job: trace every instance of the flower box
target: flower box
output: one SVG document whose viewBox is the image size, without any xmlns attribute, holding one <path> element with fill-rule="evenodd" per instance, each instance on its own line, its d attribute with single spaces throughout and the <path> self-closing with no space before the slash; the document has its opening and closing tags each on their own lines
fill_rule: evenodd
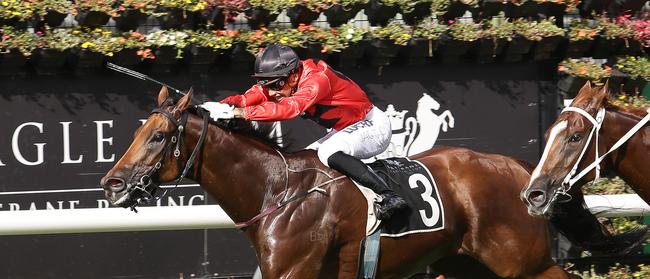
<svg viewBox="0 0 650 279">
<path fill-rule="evenodd" d="M 509 7 L 508 5 L 508 1 L 500 0 L 482 0 L 481 4 L 478 17 L 482 19 L 489 19 L 494 16 L 498 15 L 502 11 L 505 13 Z"/>
<path fill-rule="evenodd" d="M 606 10 L 612 0 L 582 0 L 578 6 L 579 11 L 580 15 L 584 18 L 590 18 L 593 14 L 600 15 L 606 12 Z"/>
<path fill-rule="evenodd" d="M 490 63 L 496 61 L 497 57 L 503 52 L 507 43 L 507 39 L 501 38 L 483 38 L 479 39 L 477 48 L 475 52 L 475 58 L 478 63 Z"/>
<path fill-rule="evenodd" d="M 200 28 L 203 28 L 213 30 L 224 30 L 227 22 L 226 13 L 222 7 L 214 6 L 207 10 L 205 10 L 201 13 L 195 13 L 195 16 L 200 17 L 201 24 Z"/>
<path fill-rule="evenodd" d="M 331 27 L 338 27 L 343 24 L 347 23 L 350 19 L 354 18 L 363 7 L 362 5 L 356 5 L 344 6 L 339 4 L 335 4 L 330 7 L 323 12 L 325 15 L 330 26 Z"/>
<path fill-rule="evenodd" d="M 118 30 L 123 31 L 129 31 L 136 30 L 140 24 L 141 24 L 146 20 L 148 16 L 139 10 L 135 9 L 127 9 L 122 11 L 118 11 L 117 13 L 119 16 L 112 18 L 115 22 L 115 26 Z"/>
<path fill-rule="evenodd" d="M 558 51 L 558 46 L 566 39 L 561 36 L 550 36 L 552 37 L 547 37 L 537 42 L 533 48 L 532 53 L 532 59 L 535 61 L 539 61 L 548 60 L 557 57 L 556 54 Z"/>
<path fill-rule="evenodd" d="M 431 8 L 430 10 L 431 2 L 420 2 L 415 5 L 411 11 L 407 12 L 401 10 L 403 22 L 409 25 L 417 25 L 419 21 L 431 15 Z"/>
<path fill-rule="evenodd" d="M 566 99 L 570 99 L 575 98 L 578 92 L 582 87 L 588 80 L 585 78 L 576 76 L 566 75 L 562 75 L 558 82 L 557 86 L 559 91 L 564 97 Z"/>
<path fill-rule="evenodd" d="M 633 13 L 641 11 L 643 7 L 647 0 L 620 0 L 618 1 L 612 1 L 608 8 L 608 14 L 611 16 L 615 16 L 620 15 L 626 12 L 634 14 Z"/>
<path fill-rule="evenodd" d="M 626 78 L 623 84 L 622 89 L 627 95 L 630 95 L 637 96 L 642 94 L 644 89 L 648 82 L 648 81 L 643 78 L 639 77 L 635 78 Z"/>
<path fill-rule="evenodd" d="M 254 67 L 255 56 L 248 51 L 245 44 L 241 43 L 233 44 L 232 54 L 230 60 L 229 66 L 232 71 L 250 73 Z"/>
<path fill-rule="evenodd" d="M 582 40 L 570 41 L 569 40 L 564 57 L 578 58 L 591 56 L 591 55 L 595 40 L 583 39 Z"/>
<path fill-rule="evenodd" d="M 302 46 L 294 48 L 294 50 L 300 58 L 301 59 L 308 59 L 325 60 L 327 57 L 327 53 L 322 52 L 322 44 L 319 42 L 308 42 L 306 47 L 302 47 Z"/>
<path fill-rule="evenodd" d="M 503 53 L 503 61 L 510 63 L 514 62 L 518 62 L 522 60 L 524 56 L 528 54 L 535 42 L 519 36 L 515 36 L 505 47 Z"/>
<path fill-rule="evenodd" d="M 313 11 L 307 7 L 302 5 L 294 5 L 296 6 L 289 7 L 286 12 L 287 15 L 290 19 L 291 25 L 292 23 L 293 28 L 297 28 L 301 24 L 309 25 L 320 16 L 320 12 Z"/>
<path fill-rule="evenodd" d="M 457 63 L 466 60 L 467 56 L 471 50 L 473 50 L 477 43 L 477 41 L 466 41 L 454 39 L 448 38 L 450 39 L 443 40 L 438 48 L 438 50 L 436 53 L 436 57 L 440 59 L 441 62 L 446 63 Z"/>
<path fill-rule="evenodd" d="M 133 66 L 138 65 L 142 62 L 142 58 L 137 54 L 137 50 L 133 49 L 124 49 L 116 53 L 111 57 L 108 59 L 112 62 L 118 65 L 125 66 Z"/>
<path fill-rule="evenodd" d="M 608 58 L 617 54 L 624 42 L 623 39 L 618 38 L 614 39 L 608 39 L 604 37 L 598 37 L 594 43 L 593 58 L 603 59 Z"/>
<path fill-rule="evenodd" d="M 646 55 L 638 57 L 633 56 L 619 57 L 616 59 L 615 68 L 624 74 L 625 78 L 622 91 L 629 95 L 639 96 L 644 90 L 649 79 L 650 81 L 650 60 Z"/>
<path fill-rule="evenodd" d="M 611 74 L 611 75 L 608 80 L 608 86 L 612 93 L 619 95 L 622 91 L 623 84 L 626 79 L 628 76 L 627 74 L 623 73 L 617 69 L 613 67 Z"/>
<path fill-rule="evenodd" d="M 9 19 L 4 18 L 0 18 L 0 26 L 10 26 L 14 28 L 16 30 L 26 30 L 28 25 L 28 23 L 16 17 L 12 17 L 14 18 L 7 18 Z"/>
<path fill-rule="evenodd" d="M 172 65 L 177 64 L 179 59 L 178 55 L 178 51 L 179 51 L 176 47 L 172 46 L 157 46 L 153 51 L 156 57 L 152 60 L 154 64 L 167 65 Z"/>
<path fill-rule="evenodd" d="M 4 53 L 0 53 L 0 71 L 3 73 L 15 73 L 17 69 L 24 70 L 28 61 L 32 58 L 27 56 L 22 55 L 17 49 L 12 49 Z"/>
<path fill-rule="evenodd" d="M 214 66 L 218 56 L 218 52 L 213 48 L 205 47 L 197 45 L 191 45 L 188 50 L 186 56 L 189 63 L 191 73 L 192 72 L 199 73 L 208 71 Z"/>
<path fill-rule="evenodd" d="M 40 49 L 35 52 L 36 63 L 38 71 L 47 72 L 55 72 L 71 65 L 72 61 L 72 55 L 70 49 L 65 50 L 61 51 L 61 50 L 45 48 L 46 49 Z"/>
<path fill-rule="evenodd" d="M 259 7 L 252 7 L 244 11 L 244 12 L 248 21 L 247 25 L 248 24 L 251 29 L 260 29 L 260 27 L 269 27 L 270 23 L 276 20 L 279 14 L 272 14 L 269 10 Z"/>
<path fill-rule="evenodd" d="M 165 13 L 164 14 L 156 17 L 160 25 L 160 28 L 165 30 L 174 29 L 195 29 L 197 23 L 196 14 L 179 8 L 159 8 L 159 12 Z"/>
<path fill-rule="evenodd" d="M 108 14 L 99 11 L 79 10 L 77 16 L 76 14 L 75 19 L 79 25 L 86 27 L 93 28 L 99 27 L 106 24 L 110 18 Z"/>
<path fill-rule="evenodd" d="M 105 62 L 105 58 L 106 58 L 103 54 L 84 49 L 75 48 L 70 49 L 70 54 L 73 55 L 72 64 L 78 68 L 84 69 L 95 68 L 103 68 Z"/>
<path fill-rule="evenodd" d="M 333 52 L 328 54 L 326 60 L 330 65 L 335 66 L 339 68 L 350 68 L 355 67 L 359 65 L 359 60 L 363 57 L 366 50 L 368 46 L 368 41 L 359 41 L 358 43 L 352 44 L 339 52 Z"/>
<path fill-rule="evenodd" d="M 371 26 L 386 26 L 391 19 L 393 19 L 399 10 L 399 7 L 396 5 L 384 5 L 381 1 L 377 0 L 370 0 L 364 10 L 364 12 L 367 16 L 369 22 Z"/>
<path fill-rule="evenodd" d="M 396 57 L 399 51 L 402 46 L 396 45 L 393 40 L 381 39 L 374 39 L 370 41 L 370 47 L 367 49 L 366 54 L 368 58 L 368 62 L 373 66 L 385 66 L 390 65 L 392 60 Z"/>
<path fill-rule="evenodd" d="M 407 45 L 401 48 L 395 60 L 396 64 L 419 65 L 427 63 L 429 60 L 433 59 L 436 50 L 438 46 L 438 40 L 430 40 L 422 38 L 414 38 L 409 41 Z"/>
<path fill-rule="evenodd" d="M 539 3 L 540 7 L 544 14 L 548 17 L 554 17 L 558 20 L 561 21 L 566 12 L 567 6 L 564 4 L 562 4 L 555 2 L 546 1 L 546 2 Z M 559 25 L 562 22 L 558 22 Z"/>
<path fill-rule="evenodd" d="M 42 21 L 50 27 L 56 27 L 60 26 L 68 15 L 68 14 L 61 13 L 53 10 L 47 10 L 46 14 L 44 16 L 43 14 L 43 19 Z"/>
<path fill-rule="evenodd" d="M 644 49 L 642 45 L 639 41 L 632 39 L 626 39 L 628 40 L 623 40 L 623 42 L 620 49 L 619 50 L 620 54 L 630 55 L 633 56 L 640 55 L 644 53 Z"/>
<path fill-rule="evenodd" d="M 450 21 L 455 20 L 459 17 L 463 16 L 467 10 L 472 10 L 471 7 L 458 1 L 452 1 L 446 11 L 441 14 L 440 16 L 446 21 Z M 475 10 L 471 13 L 474 14 L 478 14 L 478 12 L 474 9 Z"/>
<path fill-rule="evenodd" d="M 522 3 L 518 1 L 510 1 L 508 9 L 506 11 L 506 17 L 511 18 L 524 18 L 536 16 L 541 10 L 540 5 L 531 0 L 526 0 Z"/>
</svg>

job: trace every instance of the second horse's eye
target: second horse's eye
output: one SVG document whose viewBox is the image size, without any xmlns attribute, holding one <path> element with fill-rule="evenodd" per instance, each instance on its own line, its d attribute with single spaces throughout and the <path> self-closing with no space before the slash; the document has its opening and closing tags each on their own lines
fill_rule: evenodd
<svg viewBox="0 0 650 279">
<path fill-rule="evenodd" d="M 569 142 L 577 142 L 581 140 L 581 138 L 582 138 L 580 134 L 574 134 L 569 138 Z"/>
<path fill-rule="evenodd" d="M 152 141 L 157 142 L 162 142 L 164 140 L 164 136 L 163 134 L 158 132 L 159 133 L 155 133 L 152 138 Z"/>
</svg>

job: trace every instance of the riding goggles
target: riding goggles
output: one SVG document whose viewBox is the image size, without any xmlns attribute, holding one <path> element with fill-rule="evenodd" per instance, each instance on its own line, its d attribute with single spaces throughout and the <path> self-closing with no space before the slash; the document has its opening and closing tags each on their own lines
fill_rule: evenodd
<svg viewBox="0 0 650 279">
<path fill-rule="evenodd" d="M 278 91 L 282 89 L 283 89 L 286 84 L 286 77 L 279 77 L 281 78 L 271 79 L 261 79 L 257 80 L 257 83 L 262 86 L 274 91 Z"/>
</svg>

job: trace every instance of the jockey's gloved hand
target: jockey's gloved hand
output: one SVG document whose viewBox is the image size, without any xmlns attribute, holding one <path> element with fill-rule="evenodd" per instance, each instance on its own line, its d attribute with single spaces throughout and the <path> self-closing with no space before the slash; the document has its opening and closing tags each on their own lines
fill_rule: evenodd
<svg viewBox="0 0 650 279">
<path fill-rule="evenodd" d="M 225 119 L 230 119 L 235 118 L 234 111 L 234 106 L 218 102 L 206 102 L 198 106 L 206 110 L 210 113 L 210 117 L 214 120 Z"/>
</svg>

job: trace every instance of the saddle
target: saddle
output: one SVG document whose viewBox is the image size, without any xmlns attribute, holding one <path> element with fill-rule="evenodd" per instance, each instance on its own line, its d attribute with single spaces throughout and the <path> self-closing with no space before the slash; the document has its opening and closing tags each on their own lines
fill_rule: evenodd
<svg viewBox="0 0 650 279">
<path fill-rule="evenodd" d="M 426 167 L 418 161 L 405 158 L 388 158 L 368 164 L 374 171 L 384 179 L 390 188 L 406 200 L 409 205 L 408 209 L 396 212 L 390 219 L 381 221 L 376 218 L 374 212 L 376 204 L 381 202 L 381 197 L 369 189 L 355 183 L 368 202 L 368 217 L 366 231 L 368 236 L 381 226 L 381 236 L 390 237 L 399 237 L 409 234 L 436 231 L 444 228 L 444 208 L 434 179 Z"/>
</svg>

